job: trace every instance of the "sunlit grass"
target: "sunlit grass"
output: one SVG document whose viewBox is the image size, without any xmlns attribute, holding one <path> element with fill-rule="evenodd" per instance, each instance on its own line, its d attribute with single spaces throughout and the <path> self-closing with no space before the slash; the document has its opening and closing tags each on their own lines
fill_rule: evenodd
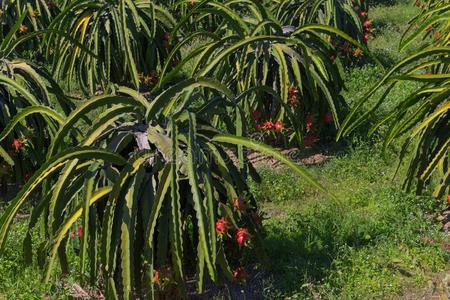
<svg viewBox="0 0 450 300">
<path fill-rule="evenodd" d="M 450 269 L 449 253 L 440 246 L 449 238 L 442 234 L 427 215 L 439 206 L 432 197 L 418 197 L 400 190 L 399 180 L 392 180 L 395 167 L 390 158 L 383 160 L 378 150 L 366 145 L 334 158 L 320 166 L 309 168 L 326 183 L 327 188 L 339 198 L 336 202 L 311 190 L 286 170 L 263 170 L 263 185 L 253 187 L 268 217 L 265 223 L 268 234 L 264 243 L 273 268 L 271 274 L 265 281 L 266 298 L 294 297 L 309 299 L 314 295 L 327 299 L 357 299 L 391 297 L 402 294 L 411 286 L 424 286 L 434 273 Z M 437 244 L 427 244 L 422 241 L 431 237 Z"/>
</svg>

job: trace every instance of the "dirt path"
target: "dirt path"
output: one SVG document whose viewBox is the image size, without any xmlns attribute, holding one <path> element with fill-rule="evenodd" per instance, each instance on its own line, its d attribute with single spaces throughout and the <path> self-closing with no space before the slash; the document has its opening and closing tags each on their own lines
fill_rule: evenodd
<svg viewBox="0 0 450 300">
<path fill-rule="evenodd" d="M 392 299 L 416 300 L 420 299 L 427 300 L 446 300 L 450 299 L 450 270 L 440 273 L 436 274 L 433 279 L 429 281 L 427 286 L 420 288 L 412 287 L 406 291 L 406 293 L 402 296 L 396 297 Z"/>
</svg>

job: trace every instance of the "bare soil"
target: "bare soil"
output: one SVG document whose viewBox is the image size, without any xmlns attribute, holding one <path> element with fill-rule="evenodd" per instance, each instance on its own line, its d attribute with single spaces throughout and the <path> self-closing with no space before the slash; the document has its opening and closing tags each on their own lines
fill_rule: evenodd
<svg viewBox="0 0 450 300">
<path fill-rule="evenodd" d="M 422 299 L 425 300 L 446 300 L 450 299 L 450 270 L 437 274 L 429 281 L 427 286 L 419 288 L 415 287 L 408 288 L 406 293 L 402 296 L 397 297 L 392 299 L 416 300 Z"/>
</svg>

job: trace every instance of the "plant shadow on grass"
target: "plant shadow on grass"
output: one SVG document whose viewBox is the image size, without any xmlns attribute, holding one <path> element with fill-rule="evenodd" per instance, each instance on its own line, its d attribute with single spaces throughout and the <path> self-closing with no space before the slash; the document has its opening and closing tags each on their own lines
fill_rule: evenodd
<svg viewBox="0 0 450 300">
<path fill-rule="evenodd" d="M 324 183 L 331 192 L 337 194 L 338 200 L 332 200 L 312 189 L 287 170 L 261 169 L 262 185 L 253 185 L 254 192 L 263 210 L 268 216 L 264 223 L 267 232 L 264 241 L 265 250 L 269 258 L 269 269 L 262 279 L 262 296 L 267 299 L 304 298 L 309 299 L 318 295 L 323 298 L 346 298 L 362 299 L 366 293 L 380 296 L 400 293 L 405 283 L 424 284 L 430 272 L 439 271 L 448 267 L 448 254 L 438 245 L 426 245 L 421 240 L 430 237 L 439 241 L 445 239 L 429 218 L 428 214 L 436 209 L 438 203 L 430 197 L 420 197 L 401 191 L 397 182 L 392 182 L 391 172 L 395 167 L 395 163 L 383 161 L 372 147 L 353 150 L 348 149 L 340 155 L 318 166 L 310 167 L 309 171 L 323 179 L 328 178 Z"/>
<path fill-rule="evenodd" d="M 265 246 L 271 262 L 271 275 L 265 285 L 265 298 L 280 298 L 291 295 L 310 297 L 315 293 L 321 293 L 325 295 L 346 293 L 358 295 L 360 282 L 367 282 L 373 278 L 373 274 L 381 274 L 371 285 L 388 285 L 392 278 L 398 282 L 391 288 L 394 294 L 400 291 L 401 282 L 409 280 L 419 282 L 424 278 L 423 271 L 428 268 L 438 270 L 445 268 L 447 253 L 438 247 L 421 243 L 422 238 L 442 239 L 425 218 L 421 211 L 414 212 L 412 206 L 386 202 L 376 205 L 373 201 L 377 198 L 373 198 L 364 204 L 334 203 L 313 205 L 300 212 L 292 212 L 285 218 L 267 221 L 268 234 L 265 240 Z M 384 190 L 382 196 L 390 200 L 400 200 L 405 196 L 400 193 L 389 199 L 394 191 Z M 374 293 L 385 293 L 382 289 L 367 284 L 365 288 Z M 403 252 L 408 254 L 402 258 Z"/>
<path fill-rule="evenodd" d="M 337 258 L 343 246 L 355 248 L 363 247 L 371 242 L 370 235 L 362 228 L 354 227 L 342 223 L 345 218 L 335 209 L 324 210 L 317 205 L 311 210 L 311 214 L 291 214 L 287 220 L 270 222 L 268 236 L 265 241 L 266 250 L 270 257 L 271 265 L 274 275 L 271 288 L 275 288 L 275 292 L 279 292 L 288 294 L 294 291 L 298 292 L 298 288 L 308 294 L 308 283 L 321 283 L 328 275 L 335 259 Z M 344 233 L 341 225 L 348 226 L 348 231 Z M 321 214 L 319 219 L 313 216 Z M 269 290 L 269 294 L 274 292 Z"/>
</svg>

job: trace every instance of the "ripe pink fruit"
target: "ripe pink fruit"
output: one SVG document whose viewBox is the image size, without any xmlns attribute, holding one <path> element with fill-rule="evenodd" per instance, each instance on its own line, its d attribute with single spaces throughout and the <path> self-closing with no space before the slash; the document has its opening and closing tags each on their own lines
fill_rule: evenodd
<svg viewBox="0 0 450 300">
<path fill-rule="evenodd" d="M 368 42 L 369 40 L 369 35 L 367 34 L 366 33 L 363 37 L 364 42 Z"/>
<path fill-rule="evenodd" d="M 24 144 L 22 140 L 18 139 L 14 139 L 12 144 L 12 148 L 16 151 L 14 152 L 20 152 L 22 149 Z"/>
<path fill-rule="evenodd" d="M 288 92 L 289 96 L 294 96 L 298 94 L 298 89 L 294 86 L 290 86 Z"/>
<path fill-rule="evenodd" d="M 217 220 L 215 226 L 216 231 L 218 235 L 228 234 L 229 225 L 228 221 L 224 218 L 220 218 L 222 219 Z"/>
<path fill-rule="evenodd" d="M 370 20 L 366 20 L 363 24 L 363 25 L 365 28 L 369 28 L 371 27 L 373 23 L 372 20 L 368 19 Z"/>
<path fill-rule="evenodd" d="M 246 281 L 246 280 L 248 276 L 244 267 L 241 266 L 234 270 L 232 273 L 233 278 L 238 281 Z"/>
<path fill-rule="evenodd" d="M 245 246 L 248 241 L 249 241 L 251 236 L 246 228 L 239 228 L 236 234 L 236 240 L 238 244 L 240 247 Z"/>
<path fill-rule="evenodd" d="M 160 280 L 159 271 L 155 270 L 154 269 L 153 279 L 153 283 L 157 285 L 160 285 Z"/>
<path fill-rule="evenodd" d="M 269 121 L 266 121 L 264 124 L 265 129 L 268 130 L 272 130 L 274 126 L 273 122 Z"/>
<path fill-rule="evenodd" d="M 79 225 L 77 229 L 77 235 L 79 239 L 81 239 L 83 234 L 83 226 L 81 225 Z"/>
<path fill-rule="evenodd" d="M 275 130 L 277 131 L 281 131 L 283 128 L 283 123 L 279 120 L 277 120 L 274 125 Z"/>
</svg>

